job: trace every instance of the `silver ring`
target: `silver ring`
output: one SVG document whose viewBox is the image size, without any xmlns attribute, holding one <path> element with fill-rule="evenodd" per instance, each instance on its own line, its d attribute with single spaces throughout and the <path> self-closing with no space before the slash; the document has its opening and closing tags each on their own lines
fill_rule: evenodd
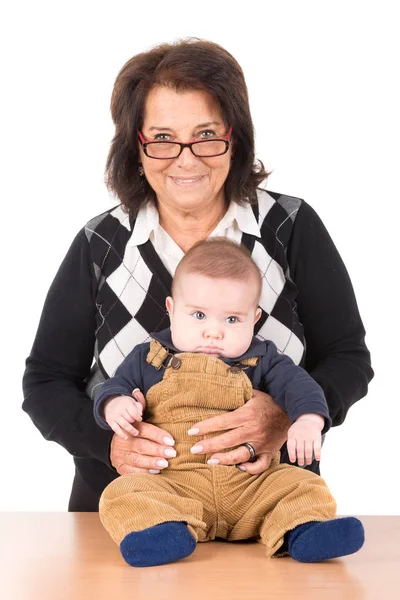
<svg viewBox="0 0 400 600">
<path fill-rule="evenodd" d="M 246 462 L 255 462 L 257 459 L 256 452 L 253 446 L 249 443 L 243 443 L 242 446 L 245 446 L 248 450 L 250 454 L 250 459 Z"/>
</svg>

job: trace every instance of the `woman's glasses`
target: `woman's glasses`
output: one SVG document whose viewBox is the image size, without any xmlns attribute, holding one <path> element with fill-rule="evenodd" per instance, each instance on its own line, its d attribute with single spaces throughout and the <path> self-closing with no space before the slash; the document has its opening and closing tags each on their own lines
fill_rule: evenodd
<svg viewBox="0 0 400 600">
<path fill-rule="evenodd" d="M 189 143 L 184 143 L 164 141 L 146 141 L 139 130 L 138 135 L 143 150 L 147 157 L 161 160 L 174 159 L 179 157 L 185 147 L 189 147 L 194 156 L 201 158 L 214 157 L 223 155 L 228 151 L 231 141 L 231 137 L 232 127 L 230 127 L 227 137 L 205 140 L 197 141 Z"/>
</svg>

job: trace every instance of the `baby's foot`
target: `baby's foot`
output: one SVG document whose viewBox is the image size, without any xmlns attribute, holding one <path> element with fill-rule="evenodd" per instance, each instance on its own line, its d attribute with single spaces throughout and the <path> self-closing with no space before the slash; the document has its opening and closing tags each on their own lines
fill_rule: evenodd
<svg viewBox="0 0 400 600">
<path fill-rule="evenodd" d="M 357 519 L 353 517 L 345 517 L 322 522 L 309 522 L 297 527 L 289 533 L 288 540 L 288 551 L 291 557 L 300 562 L 317 562 L 343 556 L 357 552 L 364 545 L 364 529 L 362 523 Z"/>
<path fill-rule="evenodd" d="M 196 549 L 196 541 L 184 522 L 167 522 L 136 532 L 129 533 L 122 541 L 120 545 L 120 550 L 123 557 L 127 563 L 133 566 L 140 567 L 160 565 L 173 562 L 189 556 Z"/>
</svg>

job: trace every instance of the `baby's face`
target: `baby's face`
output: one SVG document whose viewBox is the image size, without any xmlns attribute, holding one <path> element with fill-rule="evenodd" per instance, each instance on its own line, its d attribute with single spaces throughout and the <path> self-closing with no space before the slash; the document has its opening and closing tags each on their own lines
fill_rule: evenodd
<svg viewBox="0 0 400 600">
<path fill-rule="evenodd" d="M 248 282 L 235 281 L 224 279 L 214 279 L 200 275 L 188 273 L 180 276 L 174 294 L 174 299 L 168 297 L 166 303 L 170 316 L 172 340 L 175 347 L 180 351 L 197 352 L 232 358 L 242 355 L 249 348 L 253 335 L 255 322 L 259 319 L 262 310 L 258 308 L 257 285 L 253 278 Z"/>
</svg>

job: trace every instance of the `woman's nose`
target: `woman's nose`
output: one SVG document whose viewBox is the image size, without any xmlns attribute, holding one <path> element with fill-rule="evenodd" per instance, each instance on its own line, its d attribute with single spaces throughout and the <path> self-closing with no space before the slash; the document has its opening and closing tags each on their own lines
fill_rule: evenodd
<svg viewBox="0 0 400 600">
<path fill-rule="evenodd" d="M 192 165 L 194 165 L 200 161 L 200 159 L 194 155 L 189 147 L 185 147 L 182 151 L 178 158 L 175 159 L 178 166 L 186 168 L 191 168 Z"/>
</svg>

